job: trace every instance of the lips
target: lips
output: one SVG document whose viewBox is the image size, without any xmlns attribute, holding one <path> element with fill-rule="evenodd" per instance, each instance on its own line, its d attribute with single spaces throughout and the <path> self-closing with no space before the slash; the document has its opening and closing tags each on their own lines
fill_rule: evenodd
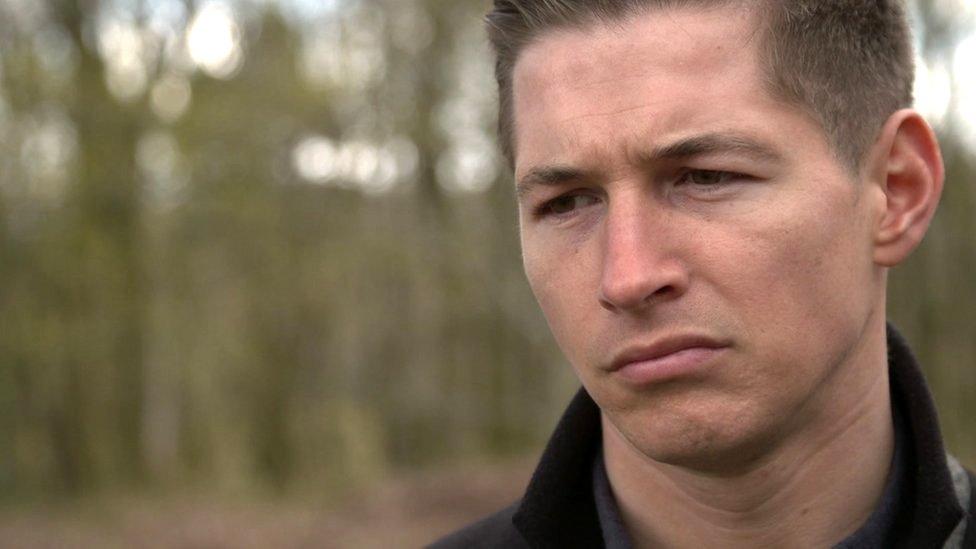
<svg viewBox="0 0 976 549">
<path fill-rule="evenodd" d="M 616 355 L 609 366 L 608 371 L 624 373 L 626 377 L 635 377 L 640 380 L 649 381 L 677 375 L 695 370 L 729 346 L 727 342 L 706 336 L 689 334 L 664 337 L 648 344 L 631 346 Z"/>
</svg>

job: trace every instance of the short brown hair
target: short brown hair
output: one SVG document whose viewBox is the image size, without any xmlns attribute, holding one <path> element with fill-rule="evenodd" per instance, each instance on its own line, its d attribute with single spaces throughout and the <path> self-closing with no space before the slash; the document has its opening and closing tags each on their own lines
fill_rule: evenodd
<svg viewBox="0 0 976 549">
<path fill-rule="evenodd" d="M 642 14 L 652 9 L 685 6 L 711 7 L 740 3 L 763 14 L 759 22 L 764 34 L 760 49 L 770 91 L 777 97 L 803 108 L 822 125 L 838 157 L 855 170 L 887 118 L 898 109 L 911 106 L 913 101 L 914 59 L 911 35 L 903 3 L 899 0 L 657 0 L 496 0 L 486 19 L 489 38 L 496 55 L 496 78 L 499 90 L 499 134 L 502 150 L 510 165 L 514 167 L 513 69 L 522 50 L 546 31 L 568 28 L 581 28 L 603 22 L 617 21 Z"/>
</svg>

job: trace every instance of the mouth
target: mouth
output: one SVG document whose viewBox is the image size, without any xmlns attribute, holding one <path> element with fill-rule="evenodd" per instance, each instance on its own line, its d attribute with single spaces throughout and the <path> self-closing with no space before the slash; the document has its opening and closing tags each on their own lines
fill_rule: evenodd
<svg viewBox="0 0 976 549">
<path fill-rule="evenodd" d="M 710 337 L 695 335 L 680 335 L 662 338 L 647 345 L 636 345 L 625 349 L 616 355 L 607 370 L 612 374 L 617 375 L 630 382 L 642 385 L 700 372 L 728 349 L 730 344 Z"/>
</svg>

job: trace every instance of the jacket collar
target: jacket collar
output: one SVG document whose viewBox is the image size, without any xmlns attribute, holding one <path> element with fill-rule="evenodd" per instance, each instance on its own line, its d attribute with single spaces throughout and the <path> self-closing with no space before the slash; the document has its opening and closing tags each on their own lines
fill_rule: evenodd
<svg viewBox="0 0 976 549">
<path fill-rule="evenodd" d="M 906 506 L 906 520 L 898 520 L 903 531 L 899 537 L 905 540 L 905 547 L 940 547 L 964 515 L 956 495 L 939 426 L 936 408 L 920 368 L 903 337 L 889 323 L 888 328 L 888 356 L 892 397 L 899 399 L 901 407 L 906 413 L 912 451 L 909 462 L 909 480 L 913 486 L 911 505 Z"/>
<path fill-rule="evenodd" d="M 575 396 L 559 422 L 546 448 L 513 520 L 514 525 L 532 547 L 604 547 L 592 490 L 592 463 L 601 444 L 600 409 L 582 388 Z M 940 432 L 936 409 L 918 364 L 901 335 L 888 324 L 888 357 L 892 397 L 899 399 L 901 408 L 906 411 L 910 454 L 907 463 L 911 500 L 898 520 L 899 527 L 898 540 L 911 547 L 939 547 L 963 517 L 963 511 L 956 498 Z"/>
</svg>

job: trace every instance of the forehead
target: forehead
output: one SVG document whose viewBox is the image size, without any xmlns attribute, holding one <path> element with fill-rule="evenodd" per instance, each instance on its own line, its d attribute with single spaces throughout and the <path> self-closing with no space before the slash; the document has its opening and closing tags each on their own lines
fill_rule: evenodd
<svg viewBox="0 0 976 549">
<path fill-rule="evenodd" d="M 516 167 L 557 159 L 571 150 L 599 154 L 601 150 L 619 148 L 623 139 L 641 142 L 695 131 L 758 130 L 769 125 L 769 118 L 787 107 L 774 100 L 766 90 L 759 60 L 759 31 L 751 9 L 735 5 L 718 8 L 673 8 L 652 10 L 620 21 L 549 31 L 523 51 L 514 69 L 513 88 Z"/>
<path fill-rule="evenodd" d="M 714 68 L 728 61 L 743 49 L 752 49 L 757 29 L 753 10 L 741 3 L 707 8 L 701 7 L 649 8 L 616 20 L 586 22 L 578 26 L 558 27 L 544 32 L 524 49 L 516 66 L 516 76 L 521 72 L 526 76 L 539 73 L 539 68 L 548 68 L 547 79 L 560 78 L 573 83 L 581 71 L 597 75 L 617 72 L 619 66 L 609 67 L 604 63 L 609 55 L 621 65 L 625 65 L 639 74 L 665 67 L 687 67 L 688 63 L 711 62 Z"/>
</svg>

